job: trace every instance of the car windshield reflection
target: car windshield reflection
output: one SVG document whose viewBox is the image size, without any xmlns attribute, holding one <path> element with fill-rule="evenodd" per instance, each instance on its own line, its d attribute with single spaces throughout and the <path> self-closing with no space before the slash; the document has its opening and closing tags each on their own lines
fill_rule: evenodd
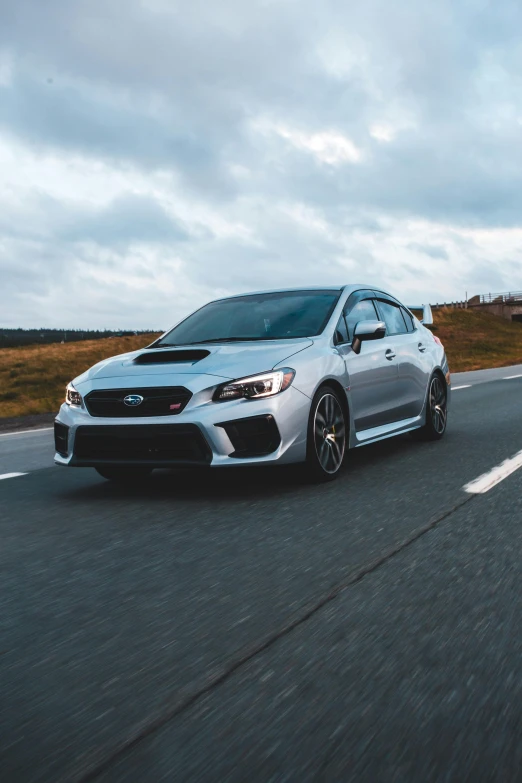
<svg viewBox="0 0 522 783">
<path fill-rule="evenodd" d="M 320 334 L 324 329 L 336 304 L 340 294 L 340 290 L 310 290 L 248 295 L 212 302 L 192 314 L 151 347 L 188 345 L 212 342 L 252 341 L 265 340 L 296 339 Z"/>
</svg>

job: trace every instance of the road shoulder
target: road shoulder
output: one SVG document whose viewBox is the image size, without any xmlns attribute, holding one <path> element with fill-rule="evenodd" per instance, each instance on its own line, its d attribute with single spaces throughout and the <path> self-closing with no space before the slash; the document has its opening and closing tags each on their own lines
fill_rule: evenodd
<svg viewBox="0 0 522 783">
<path fill-rule="evenodd" d="M 55 413 L 47 413 L 43 414 L 36 414 L 18 417 L 0 417 L 0 433 L 8 433 L 40 428 L 52 425 L 57 414 Z"/>
</svg>

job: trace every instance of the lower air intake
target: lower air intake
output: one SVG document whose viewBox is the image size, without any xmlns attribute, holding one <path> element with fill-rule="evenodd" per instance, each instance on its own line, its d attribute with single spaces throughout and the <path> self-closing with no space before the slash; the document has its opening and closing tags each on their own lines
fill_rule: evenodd
<svg viewBox="0 0 522 783">
<path fill-rule="evenodd" d="M 68 441 L 69 427 L 60 423 L 55 421 L 54 427 L 55 450 L 63 457 L 68 457 Z"/>
<path fill-rule="evenodd" d="M 270 415 L 265 415 L 224 422 L 217 425 L 225 430 L 234 448 L 234 452 L 228 455 L 235 458 L 243 458 L 263 456 L 274 452 L 280 444 L 281 438 L 274 417 Z"/>
<path fill-rule="evenodd" d="M 184 465 L 205 465 L 211 462 L 212 452 L 197 425 L 177 425 L 80 426 L 76 432 L 74 447 L 75 462 L 79 465 L 118 464 L 137 464 L 161 466 Z"/>
</svg>

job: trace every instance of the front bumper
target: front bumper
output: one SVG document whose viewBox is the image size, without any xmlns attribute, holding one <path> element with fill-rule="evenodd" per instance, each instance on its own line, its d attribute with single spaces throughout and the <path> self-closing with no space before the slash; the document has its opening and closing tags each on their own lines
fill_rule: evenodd
<svg viewBox="0 0 522 783">
<path fill-rule="evenodd" d="M 202 404 L 189 404 L 181 413 L 173 416 L 147 417 L 129 419 L 92 417 L 85 409 L 62 405 L 55 424 L 56 445 L 55 464 L 74 467 L 93 467 L 107 465 L 141 465 L 150 467 L 227 466 L 302 462 L 306 456 L 306 441 L 310 402 L 308 397 L 295 388 L 291 387 L 277 396 L 256 400 L 237 400 L 218 403 L 207 401 Z"/>
</svg>

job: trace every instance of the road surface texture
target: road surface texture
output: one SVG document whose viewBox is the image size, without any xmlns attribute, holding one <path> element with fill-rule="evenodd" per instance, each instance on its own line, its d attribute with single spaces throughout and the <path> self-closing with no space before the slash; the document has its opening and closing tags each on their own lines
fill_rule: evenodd
<svg viewBox="0 0 522 783">
<path fill-rule="evenodd" d="M 439 443 L 418 443 L 406 435 L 351 452 L 341 478 L 329 485 L 307 486 L 296 469 L 156 472 L 145 486 L 124 489 L 112 486 L 93 471 L 53 467 L 51 430 L 0 435 L 0 777 L 2 783 L 46 782 L 269 781 L 519 781 L 522 768 L 522 469 L 522 371 L 521 367 L 453 377 L 455 390 L 447 437 Z"/>
</svg>

